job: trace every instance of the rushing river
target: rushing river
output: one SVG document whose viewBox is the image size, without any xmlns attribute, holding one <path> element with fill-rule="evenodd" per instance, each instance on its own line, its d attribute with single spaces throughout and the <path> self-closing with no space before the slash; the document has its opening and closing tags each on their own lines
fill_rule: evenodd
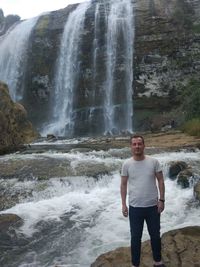
<svg viewBox="0 0 200 267">
<path fill-rule="evenodd" d="M 123 217 L 121 213 L 121 204 L 119 188 L 120 186 L 120 169 L 122 163 L 128 154 L 127 149 L 113 149 L 106 151 L 82 151 L 72 150 L 68 153 L 59 151 L 55 151 L 49 149 L 42 153 L 22 154 L 13 154 L 0 157 L 0 162 L 17 161 L 23 161 L 25 166 L 27 160 L 45 159 L 50 161 L 56 158 L 62 162 L 66 161 L 70 162 L 70 166 L 75 172 L 78 168 L 78 175 L 62 177 L 55 177 L 48 180 L 42 181 L 37 180 L 36 177 L 22 181 L 14 178 L 7 180 L 1 179 L 0 184 L 21 192 L 31 192 L 25 199 L 11 208 L 3 211 L 0 213 L 14 213 L 21 217 L 24 221 L 23 225 L 17 232 L 17 241 L 14 245 L 13 249 L 8 250 L 5 257 L 0 260 L 1 267 L 54 267 L 58 265 L 72 267 L 89 267 L 98 255 L 120 246 L 129 246 L 129 226 L 128 219 Z M 168 179 L 168 172 L 169 162 L 175 160 L 181 160 L 186 162 L 193 167 L 194 172 L 199 173 L 200 151 L 191 152 L 184 151 L 180 152 L 175 152 L 156 154 L 152 155 L 159 159 L 162 165 L 165 176 L 166 190 L 166 208 L 161 218 L 162 233 L 173 229 L 191 225 L 199 225 L 200 219 L 200 208 L 191 204 L 193 201 L 193 188 L 183 189 L 174 181 Z M 102 174 L 94 177 L 88 175 L 85 171 L 84 167 L 91 163 L 97 168 L 101 167 Z M 148 238 L 146 227 L 144 230 L 143 241 Z M 102 169 L 103 165 L 105 168 L 105 173 Z"/>
</svg>

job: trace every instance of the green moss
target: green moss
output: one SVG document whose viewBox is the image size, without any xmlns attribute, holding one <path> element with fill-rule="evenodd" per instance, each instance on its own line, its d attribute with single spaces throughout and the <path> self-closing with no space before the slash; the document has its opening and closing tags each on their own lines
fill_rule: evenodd
<svg viewBox="0 0 200 267">
<path fill-rule="evenodd" d="M 195 136 L 196 136 L 200 137 L 200 118 L 197 118 L 190 120 L 185 123 L 182 128 L 182 130 L 190 135 Z"/>
<path fill-rule="evenodd" d="M 46 31 L 47 28 L 49 23 L 49 15 L 45 15 L 41 17 L 38 22 L 36 28 L 36 32 L 38 36 L 43 36 Z"/>
<path fill-rule="evenodd" d="M 200 24 L 193 24 L 192 29 L 194 33 L 200 33 Z"/>
</svg>

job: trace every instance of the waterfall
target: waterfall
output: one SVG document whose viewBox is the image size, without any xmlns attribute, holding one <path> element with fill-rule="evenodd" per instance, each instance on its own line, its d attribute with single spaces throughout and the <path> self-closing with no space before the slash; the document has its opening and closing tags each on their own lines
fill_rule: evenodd
<svg viewBox="0 0 200 267">
<path fill-rule="evenodd" d="M 109 12 L 107 20 L 107 75 L 105 85 L 106 94 L 105 95 L 104 109 L 105 131 L 109 133 L 124 131 L 132 131 L 132 117 L 133 113 L 132 94 L 133 68 L 133 56 L 134 28 L 134 22 L 133 5 L 131 0 L 111 0 L 110 12 Z M 121 79 L 125 81 L 117 86 L 117 79 Z M 117 68 L 121 68 L 121 73 Z M 124 77 L 119 77 L 124 74 Z M 118 86 L 122 87 L 124 88 L 118 88 Z"/>
<path fill-rule="evenodd" d="M 55 106 L 53 111 L 54 115 L 54 121 L 49 128 L 54 132 L 59 135 L 66 135 L 71 136 L 73 133 L 74 120 L 73 117 L 73 103 L 75 83 L 76 83 L 78 77 L 79 69 L 78 55 L 80 42 L 81 42 L 80 37 L 83 30 L 85 15 L 87 9 L 89 5 L 88 2 L 79 5 L 69 16 L 65 25 L 64 32 L 62 38 L 56 73 L 55 78 Z"/>
<path fill-rule="evenodd" d="M 99 47 L 98 40 L 100 24 L 100 20 L 99 11 L 100 6 L 98 2 L 96 5 L 95 13 L 94 26 L 94 32 L 93 49 L 93 89 L 94 87 L 92 94 L 92 102 L 95 103 L 95 92 L 96 84 L 97 66 L 97 55 Z"/>
<path fill-rule="evenodd" d="M 31 32 L 39 17 L 36 17 L 31 19 L 23 21 L 18 24 L 4 35 L 0 37 L 0 80 L 4 82 L 8 85 L 12 99 L 15 101 L 20 101 L 23 96 L 23 79 L 24 71 L 26 64 L 26 58 L 27 54 L 28 42 Z"/>
<path fill-rule="evenodd" d="M 132 131 L 132 119 L 133 113 L 132 92 L 133 70 L 134 21 L 134 6 L 131 0 L 105 0 L 103 1 L 95 1 L 78 5 L 76 9 L 69 14 L 65 26 L 61 42 L 59 55 L 56 68 L 54 83 L 55 93 L 52 98 L 52 105 L 53 107 L 50 121 L 41 134 L 45 135 L 51 133 L 61 136 L 95 135 L 96 134 L 116 134 Z"/>
</svg>

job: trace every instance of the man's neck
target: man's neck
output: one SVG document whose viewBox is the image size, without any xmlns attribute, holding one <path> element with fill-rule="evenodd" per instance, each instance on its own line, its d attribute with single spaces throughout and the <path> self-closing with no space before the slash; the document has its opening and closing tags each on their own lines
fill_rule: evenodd
<svg viewBox="0 0 200 267">
<path fill-rule="evenodd" d="M 143 154 L 141 155 L 133 155 L 133 159 L 137 161 L 141 161 L 145 159 L 145 155 Z"/>
</svg>

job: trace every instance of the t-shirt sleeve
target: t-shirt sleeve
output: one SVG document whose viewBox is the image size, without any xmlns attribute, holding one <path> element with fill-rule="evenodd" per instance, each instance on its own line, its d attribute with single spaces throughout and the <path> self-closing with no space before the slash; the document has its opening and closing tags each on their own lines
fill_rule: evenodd
<svg viewBox="0 0 200 267">
<path fill-rule="evenodd" d="M 155 173 L 163 171 L 162 170 L 162 168 L 160 163 L 156 158 L 155 163 Z"/>
<path fill-rule="evenodd" d="M 128 176 L 128 165 L 127 161 L 125 161 L 122 166 L 121 171 L 121 176 Z"/>
</svg>

